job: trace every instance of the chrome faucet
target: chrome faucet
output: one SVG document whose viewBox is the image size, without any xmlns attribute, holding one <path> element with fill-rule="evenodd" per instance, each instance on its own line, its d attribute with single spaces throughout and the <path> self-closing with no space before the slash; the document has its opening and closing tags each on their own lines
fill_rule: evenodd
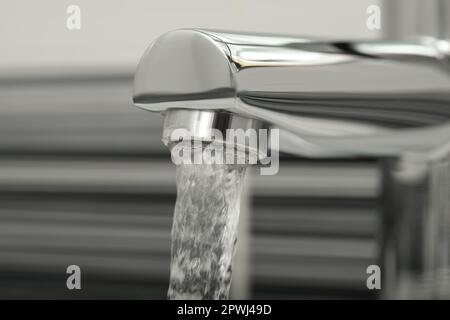
<svg viewBox="0 0 450 320">
<path fill-rule="evenodd" d="M 172 129 L 185 128 L 200 138 L 208 140 L 208 129 L 248 128 L 268 126 L 280 128 L 280 151 L 308 158 L 373 157 L 381 159 L 383 166 L 382 219 L 379 260 L 382 273 L 382 298 L 449 297 L 450 233 L 450 42 L 426 37 L 415 42 L 394 43 L 378 42 L 340 42 L 303 39 L 293 37 L 187 29 L 169 32 L 156 40 L 144 54 L 135 73 L 134 90 L 134 102 L 137 107 L 165 114 L 163 141 L 170 145 Z"/>
</svg>

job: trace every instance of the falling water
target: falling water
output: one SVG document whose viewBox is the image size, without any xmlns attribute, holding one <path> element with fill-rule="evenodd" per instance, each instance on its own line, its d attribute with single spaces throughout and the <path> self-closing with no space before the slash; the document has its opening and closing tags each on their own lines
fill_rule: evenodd
<svg viewBox="0 0 450 320">
<path fill-rule="evenodd" d="M 182 164 L 177 166 L 177 198 L 174 215 L 172 233 L 170 284 L 168 292 L 168 299 L 227 299 L 231 282 L 231 268 L 237 237 L 237 230 L 239 215 L 240 196 L 246 169 L 245 165 L 211 164 Z"/>
</svg>

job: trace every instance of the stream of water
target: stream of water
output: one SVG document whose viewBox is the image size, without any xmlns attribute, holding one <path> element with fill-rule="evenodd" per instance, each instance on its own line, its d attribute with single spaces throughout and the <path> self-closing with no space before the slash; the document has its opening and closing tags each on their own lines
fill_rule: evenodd
<svg viewBox="0 0 450 320">
<path fill-rule="evenodd" d="M 242 165 L 214 164 L 182 164 L 177 166 L 177 199 L 174 214 L 172 235 L 170 282 L 168 293 L 168 299 L 227 299 L 231 283 L 232 263 L 237 237 L 237 230 L 239 218 L 240 198 L 246 170 L 246 166 Z"/>
</svg>

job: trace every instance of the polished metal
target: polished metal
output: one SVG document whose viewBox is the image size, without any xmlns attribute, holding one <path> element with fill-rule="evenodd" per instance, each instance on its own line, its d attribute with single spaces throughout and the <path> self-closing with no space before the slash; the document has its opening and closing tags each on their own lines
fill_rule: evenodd
<svg viewBox="0 0 450 320">
<path fill-rule="evenodd" d="M 431 150 L 439 146 L 450 138 L 450 127 L 448 123 L 450 116 L 450 71 L 449 58 L 450 46 L 448 42 L 426 38 L 413 43 L 345 42 L 311 40 L 298 38 L 252 34 L 237 34 L 200 30 L 176 30 L 163 35 L 154 42 L 142 57 L 135 75 L 134 90 L 134 103 L 143 109 L 162 112 L 175 109 L 218 110 L 268 122 L 282 130 L 280 150 L 294 154 L 313 157 L 344 156 L 391 156 L 400 154 L 405 151 L 422 151 Z"/>
<path fill-rule="evenodd" d="M 234 141 L 234 136 L 228 136 L 229 129 L 242 129 L 246 131 L 249 129 L 258 130 L 267 128 L 267 124 L 263 121 L 242 117 L 236 114 L 226 112 L 207 110 L 198 110 L 176 109 L 166 113 L 164 120 L 162 140 L 167 147 L 172 148 L 174 144 L 182 140 L 196 139 L 208 144 L 213 142 L 219 145 L 225 146 L 228 145 L 237 151 L 242 151 L 242 155 L 248 155 L 248 160 L 257 163 L 258 159 L 263 159 L 268 155 L 258 148 L 258 141 L 255 141 L 254 147 L 244 141 Z M 176 129 L 183 129 L 175 132 Z"/>
<path fill-rule="evenodd" d="M 195 137 L 204 138 L 203 132 L 209 128 L 261 127 L 266 124 L 280 129 L 280 151 L 311 158 L 338 157 L 376 157 L 383 162 L 382 226 L 380 230 L 380 260 L 384 279 L 381 298 L 448 297 L 450 293 L 449 261 L 450 169 L 450 42 L 427 37 L 420 38 L 413 42 L 346 42 L 304 39 L 295 37 L 222 32 L 192 29 L 172 31 L 158 38 L 144 54 L 136 71 L 134 85 L 134 104 L 141 108 L 166 114 L 163 140 L 170 145 L 170 132 L 175 128 L 189 128 Z"/>
</svg>

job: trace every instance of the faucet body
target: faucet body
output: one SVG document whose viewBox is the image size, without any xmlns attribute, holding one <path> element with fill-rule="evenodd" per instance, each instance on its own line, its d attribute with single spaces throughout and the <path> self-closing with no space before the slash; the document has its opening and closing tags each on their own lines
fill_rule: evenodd
<svg viewBox="0 0 450 320">
<path fill-rule="evenodd" d="M 412 298 L 416 288 L 428 287 L 426 297 L 443 297 L 450 291 L 448 230 L 450 226 L 450 64 L 450 44 L 446 41 L 427 38 L 416 42 L 403 43 L 322 41 L 283 36 L 231 33 L 202 30 L 176 30 L 163 35 L 151 45 L 142 58 L 135 75 L 134 90 L 134 104 L 141 108 L 165 114 L 163 141 L 169 145 L 172 129 L 185 128 L 201 139 L 208 138 L 208 129 L 247 128 L 269 126 L 280 128 L 279 150 L 295 155 L 314 158 L 335 157 L 375 157 L 383 163 L 382 221 L 379 232 L 380 238 L 379 262 L 383 279 L 382 298 Z"/>
<path fill-rule="evenodd" d="M 395 156 L 407 151 L 420 151 L 431 150 L 444 144 L 450 136 L 448 121 L 450 117 L 450 84 L 449 47 L 447 42 L 427 39 L 414 43 L 344 42 L 319 41 L 288 37 L 251 34 L 237 34 L 200 30 L 176 30 L 163 35 L 153 43 L 144 55 L 135 74 L 134 91 L 134 103 L 141 108 L 164 113 L 176 109 L 211 110 L 224 111 L 247 118 L 261 120 L 281 129 L 281 151 L 309 157 L 364 156 Z"/>
</svg>

